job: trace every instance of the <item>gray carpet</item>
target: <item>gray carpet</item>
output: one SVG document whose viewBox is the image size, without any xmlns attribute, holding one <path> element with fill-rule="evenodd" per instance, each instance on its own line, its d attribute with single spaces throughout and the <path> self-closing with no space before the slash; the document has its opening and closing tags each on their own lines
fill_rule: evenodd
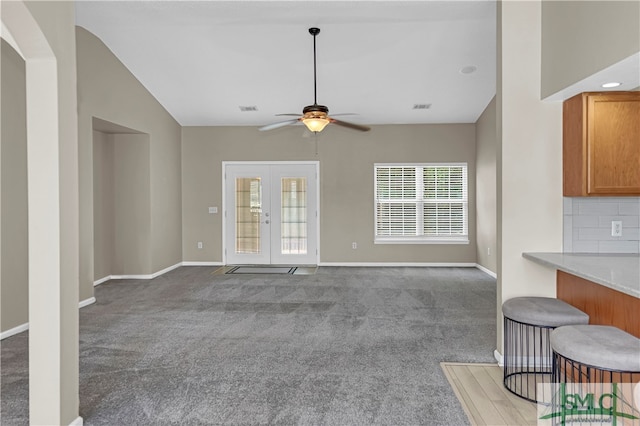
<svg viewBox="0 0 640 426">
<path fill-rule="evenodd" d="M 495 345 L 496 280 L 473 268 L 358 268 L 320 267 L 315 275 L 212 275 L 213 267 L 183 267 L 150 281 L 115 280 L 96 287 L 97 303 L 80 310 L 80 413 L 86 425 L 299 424 L 354 425 L 460 425 L 469 423 L 440 367 L 439 361 L 492 362 Z M 1 425 L 28 425 L 27 332 L 2 341 Z"/>
</svg>

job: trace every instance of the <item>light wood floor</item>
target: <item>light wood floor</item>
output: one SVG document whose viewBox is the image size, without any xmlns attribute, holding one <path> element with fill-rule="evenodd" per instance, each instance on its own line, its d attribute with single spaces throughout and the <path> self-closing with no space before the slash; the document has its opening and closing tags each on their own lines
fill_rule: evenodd
<svg viewBox="0 0 640 426">
<path fill-rule="evenodd" d="M 503 371 L 497 364 L 472 364 L 450 363 L 443 362 L 441 365 L 447 378 L 452 386 L 465 411 L 472 425 L 537 425 L 537 408 L 536 404 L 526 401 L 510 393 L 503 385 Z"/>
</svg>

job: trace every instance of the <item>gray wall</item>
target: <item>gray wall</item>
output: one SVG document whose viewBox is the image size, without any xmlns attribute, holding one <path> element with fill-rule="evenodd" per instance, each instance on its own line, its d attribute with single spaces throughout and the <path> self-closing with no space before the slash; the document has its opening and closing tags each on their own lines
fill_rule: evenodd
<svg viewBox="0 0 640 426">
<path fill-rule="evenodd" d="M 27 150 L 25 61 L 9 44 L 2 40 L 1 45 L 1 62 L 2 66 L 1 79 L 1 162 L 1 234 L 0 323 L 0 331 L 3 332 L 28 322 L 28 235 L 27 212 Z"/>
<path fill-rule="evenodd" d="M 222 214 L 210 215 L 207 210 L 208 206 L 222 207 L 222 161 L 316 160 L 320 161 L 320 244 L 321 262 L 451 262 L 476 263 L 475 218 L 475 124 L 437 125 L 396 125 L 374 126 L 370 132 L 361 133 L 331 125 L 317 136 L 317 147 L 313 136 L 305 138 L 303 127 L 289 127 L 270 132 L 259 132 L 253 127 L 184 127 L 182 151 L 183 235 L 183 261 L 222 262 Z M 469 167 L 469 223 L 470 245 L 404 245 L 374 244 L 373 165 L 377 162 L 467 162 Z M 204 249 L 197 250 L 197 241 L 204 242 Z M 358 242 L 358 250 L 351 249 L 352 242 Z"/>
<path fill-rule="evenodd" d="M 497 246 L 496 188 L 497 134 L 496 99 L 494 97 L 476 123 L 476 213 L 477 263 L 487 269 L 495 273 L 497 269 Z"/>
<path fill-rule="evenodd" d="M 99 278 L 112 275 L 115 252 L 115 225 L 114 202 L 115 198 L 114 191 L 114 145 L 109 139 L 109 134 L 99 131 L 93 131 L 93 161 L 94 179 L 93 183 L 94 241 L 94 277 Z"/>
<path fill-rule="evenodd" d="M 634 1 L 557 1 L 542 1 L 542 75 L 541 93 L 543 99 L 640 51 L 640 2 Z"/>
<path fill-rule="evenodd" d="M 80 157 L 80 178 L 81 250 L 80 285 L 81 299 L 91 297 L 93 293 L 93 282 L 106 274 L 113 275 L 144 275 L 157 272 L 181 262 L 182 258 L 181 235 L 182 224 L 181 207 L 181 152 L 180 147 L 181 127 L 171 116 L 99 39 L 82 28 L 76 28 L 79 105 L 78 130 Z M 121 265 L 123 269 L 112 269 L 109 273 L 100 265 L 100 273 L 94 273 L 94 185 L 93 154 L 94 116 L 106 122 L 147 134 L 149 139 L 146 157 L 142 163 L 148 167 L 148 206 L 142 207 L 143 211 L 132 212 L 130 223 L 121 223 L 124 228 L 143 223 L 149 225 L 149 234 L 147 238 L 144 227 L 139 234 L 135 233 L 137 247 L 144 246 L 150 257 L 138 256 Z M 129 207 L 118 204 L 123 210 Z"/>
<path fill-rule="evenodd" d="M 150 169 L 149 161 L 150 139 L 148 134 L 134 134 L 106 133 L 94 130 L 94 275 L 96 280 L 113 275 L 137 274 L 146 275 L 151 274 L 150 229 Z"/>
<path fill-rule="evenodd" d="M 109 139 L 114 146 L 114 198 L 113 203 L 114 213 L 115 239 L 114 243 L 115 253 L 112 274 L 123 275 L 137 270 L 141 274 L 148 274 L 152 273 L 151 227 L 150 170 L 150 140 L 149 135 L 143 134 L 136 135 L 130 134 L 112 134 Z"/>
</svg>

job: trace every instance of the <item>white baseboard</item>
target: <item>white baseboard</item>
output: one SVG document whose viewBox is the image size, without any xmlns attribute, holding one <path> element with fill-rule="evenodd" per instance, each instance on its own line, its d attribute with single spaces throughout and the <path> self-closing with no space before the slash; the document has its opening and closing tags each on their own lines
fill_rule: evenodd
<svg viewBox="0 0 640 426">
<path fill-rule="evenodd" d="M 130 274 L 126 275 L 111 275 L 110 278 L 111 280 L 120 279 L 125 280 L 123 279 L 140 280 L 149 280 L 153 278 L 152 274 L 142 274 L 138 275 L 134 274 Z"/>
<path fill-rule="evenodd" d="M 476 263 L 440 263 L 418 262 L 320 262 L 318 266 L 333 266 L 356 267 L 476 267 Z"/>
<path fill-rule="evenodd" d="M 151 279 L 157 278 L 157 277 L 169 272 L 182 266 L 182 262 L 180 262 L 176 264 L 168 267 L 155 273 L 151 274 Z"/>
<path fill-rule="evenodd" d="M 94 287 L 110 280 L 121 279 L 146 280 L 154 279 L 166 273 L 183 266 L 183 261 L 176 264 L 156 272 L 152 274 L 130 275 L 110 275 L 102 278 L 94 282 Z"/>
<path fill-rule="evenodd" d="M 476 264 L 476 268 L 489 275 L 495 279 L 497 279 L 497 274 L 494 272 L 482 266 L 483 265 Z"/>
<path fill-rule="evenodd" d="M 111 276 L 107 276 L 95 281 L 94 281 L 93 285 L 94 287 L 108 281 L 112 279 Z"/>
<path fill-rule="evenodd" d="M 70 426 L 83 426 L 83 418 L 79 416 L 73 421 L 68 425 Z"/>
<path fill-rule="evenodd" d="M 29 328 L 29 323 L 26 323 L 0 333 L 0 340 L 2 340 L 28 330 Z M 79 302 L 79 309 L 94 303 L 96 302 L 96 298 L 92 297 Z"/>
<path fill-rule="evenodd" d="M 25 331 L 28 330 L 29 326 L 27 322 L 23 324 L 18 326 L 1 333 L 0 334 L 0 340 L 10 337 Z"/>
<path fill-rule="evenodd" d="M 198 261 L 184 261 L 183 263 L 182 261 L 182 266 L 222 266 L 225 264 L 222 262 L 218 262 Z"/>
<path fill-rule="evenodd" d="M 79 308 L 82 308 L 92 304 L 96 302 L 96 301 L 95 297 L 91 297 L 80 302 L 79 304 Z"/>
<path fill-rule="evenodd" d="M 503 360 L 503 356 L 497 349 L 495 350 L 494 351 L 494 356 L 497 361 L 499 366 L 502 367 L 504 366 Z"/>
</svg>

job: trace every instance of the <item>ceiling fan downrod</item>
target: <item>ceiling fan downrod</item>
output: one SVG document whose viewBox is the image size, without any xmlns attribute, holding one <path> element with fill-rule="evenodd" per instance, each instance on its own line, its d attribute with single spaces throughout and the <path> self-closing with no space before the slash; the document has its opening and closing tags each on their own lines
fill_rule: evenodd
<svg viewBox="0 0 640 426">
<path fill-rule="evenodd" d="M 333 118 L 328 115 L 329 110 L 327 106 L 317 104 L 317 63 L 316 36 L 320 33 L 320 29 L 316 27 L 312 27 L 307 30 L 313 37 L 313 57 L 314 101 L 313 105 L 308 105 L 303 108 L 302 115 L 294 114 L 276 114 L 281 115 L 297 116 L 298 118 L 272 124 L 259 128 L 260 131 L 270 130 L 301 122 L 311 131 L 316 133 L 321 131 L 330 123 L 360 131 L 370 131 L 369 127 L 347 122 Z"/>
<path fill-rule="evenodd" d="M 316 122 L 322 122 L 322 125 L 318 124 L 320 131 L 329 121 L 327 115 L 329 110 L 326 106 L 317 104 L 317 65 L 316 42 L 316 36 L 320 33 L 320 29 L 315 27 L 309 28 L 309 32 L 313 37 L 314 75 L 314 104 L 303 108 L 304 123 L 309 127 L 310 124 L 305 123 L 313 121 Z"/>
<path fill-rule="evenodd" d="M 316 36 L 320 33 L 320 29 L 315 27 L 311 27 L 313 28 L 309 28 L 309 32 L 313 37 L 313 44 L 314 66 L 314 105 L 317 105 L 317 79 L 316 74 L 317 76 L 316 69 Z"/>
</svg>

